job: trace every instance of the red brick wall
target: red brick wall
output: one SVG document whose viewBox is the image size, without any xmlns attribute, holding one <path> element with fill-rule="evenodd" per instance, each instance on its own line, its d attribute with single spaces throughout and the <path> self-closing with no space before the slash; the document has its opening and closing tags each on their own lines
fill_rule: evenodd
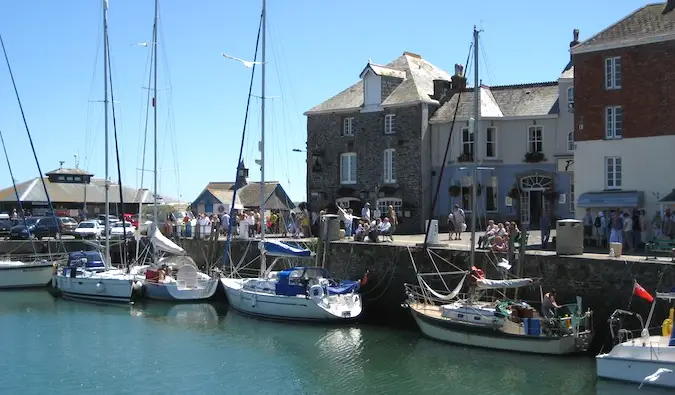
<svg viewBox="0 0 675 395">
<path fill-rule="evenodd" d="M 575 124 L 575 140 L 579 141 L 604 139 L 605 127 L 604 110 L 606 106 L 621 105 L 623 112 L 623 138 L 630 138 L 669 135 L 675 135 L 675 41 L 573 55 L 574 66 Z M 622 66 L 622 88 L 618 90 L 605 90 L 604 79 L 605 75 L 604 58 L 621 56 Z M 584 129 L 579 131 L 579 124 L 583 117 Z"/>
</svg>

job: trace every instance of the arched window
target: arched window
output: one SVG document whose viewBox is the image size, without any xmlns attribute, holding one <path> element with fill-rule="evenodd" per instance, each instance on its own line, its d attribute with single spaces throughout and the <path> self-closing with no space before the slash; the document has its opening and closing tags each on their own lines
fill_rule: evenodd
<svg viewBox="0 0 675 395">
<path fill-rule="evenodd" d="M 575 149 L 574 132 L 572 131 L 568 133 L 567 140 L 567 150 L 570 151 L 574 151 Z"/>
</svg>

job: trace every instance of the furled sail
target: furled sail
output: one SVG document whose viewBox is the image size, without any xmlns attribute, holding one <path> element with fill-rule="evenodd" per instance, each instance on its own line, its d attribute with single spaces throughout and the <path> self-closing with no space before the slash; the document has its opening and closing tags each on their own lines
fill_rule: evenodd
<svg viewBox="0 0 675 395">
<path fill-rule="evenodd" d="M 451 293 L 447 295 L 443 295 L 433 290 L 424 280 L 421 276 L 417 276 L 422 285 L 435 297 L 442 300 L 450 300 L 455 298 L 460 292 L 466 278 L 466 275 L 464 275 L 461 280 L 456 287 Z"/>
<path fill-rule="evenodd" d="M 153 233 L 151 239 L 153 244 L 156 249 L 164 252 L 176 255 L 181 255 L 185 254 L 185 250 L 179 246 L 162 234 L 160 230 L 154 224 L 150 226 L 153 228 Z"/>
<path fill-rule="evenodd" d="M 535 280 L 531 278 L 523 278 L 519 279 L 497 280 L 484 279 L 480 279 L 476 280 L 476 285 L 478 289 L 492 289 L 513 288 L 517 288 L 531 285 L 535 283 Z"/>
</svg>

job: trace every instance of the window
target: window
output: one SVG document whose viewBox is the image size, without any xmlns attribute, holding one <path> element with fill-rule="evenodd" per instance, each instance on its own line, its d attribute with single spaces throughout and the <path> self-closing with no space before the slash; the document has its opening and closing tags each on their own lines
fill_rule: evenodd
<svg viewBox="0 0 675 395">
<path fill-rule="evenodd" d="M 573 109 L 574 107 L 574 88 L 573 86 L 567 88 L 567 103 L 568 109 Z"/>
<path fill-rule="evenodd" d="M 381 215 L 385 216 L 388 212 L 388 208 L 390 205 L 393 206 L 394 210 L 398 215 L 402 215 L 402 200 L 398 198 L 383 198 L 377 200 L 376 208 L 380 211 Z"/>
<path fill-rule="evenodd" d="M 605 109 L 606 139 L 615 139 L 622 138 L 622 108 L 619 106 L 615 106 L 611 107 L 608 107 Z"/>
<path fill-rule="evenodd" d="M 383 162 L 384 166 L 384 183 L 396 183 L 396 154 L 395 149 L 385 149 L 384 152 Z"/>
<path fill-rule="evenodd" d="M 472 206 L 471 200 L 472 198 L 472 192 L 471 188 L 473 183 L 472 177 L 468 176 L 463 176 L 461 184 L 461 208 L 466 212 L 471 212 Z"/>
<path fill-rule="evenodd" d="M 539 152 L 543 152 L 543 127 L 535 125 L 528 127 L 528 152 L 531 153 Z"/>
<path fill-rule="evenodd" d="M 497 177 L 492 175 L 489 179 L 488 184 L 484 187 L 485 197 L 486 211 L 493 212 L 498 211 L 498 190 Z"/>
<path fill-rule="evenodd" d="M 574 151 L 576 145 L 574 141 L 574 132 L 572 131 L 568 133 L 567 138 L 567 150 L 570 151 Z"/>
<path fill-rule="evenodd" d="M 605 88 L 609 90 L 610 89 L 620 89 L 622 84 L 621 58 L 618 57 L 605 58 Z"/>
<path fill-rule="evenodd" d="M 496 127 L 488 127 L 486 130 L 486 158 L 493 159 L 497 157 L 497 142 Z"/>
<path fill-rule="evenodd" d="M 575 212 L 575 198 L 574 177 L 574 173 L 570 173 L 570 197 L 569 195 L 570 212 L 573 213 Z"/>
<path fill-rule="evenodd" d="M 394 134 L 396 130 L 395 119 L 395 114 L 387 114 L 385 117 L 384 130 L 384 134 Z"/>
<path fill-rule="evenodd" d="M 605 165 L 606 175 L 606 189 L 620 189 L 622 186 L 622 161 L 621 157 L 607 157 Z"/>
<path fill-rule="evenodd" d="M 464 127 L 466 128 L 462 128 L 461 137 L 462 146 L 462 150 L 461 155 L 469 155 L 473 158 L 474 150 L 474 134 L 470 132 L 469 127 Z"/>
<path fill-rule="evenodd" d="M 343 153 L 340 157 L 340 180 L 341 184 L 356 184 L 357 174 L 357 157 L 356 153 Z"/>
<path fill-rule="evenodd" d="M 348 117 L 343 119 L 343 136 L 354 136 L 354 118 L 352 117 Z"/>
<path fill-rule="evenodd" d="M 359 200 L 355 198 L 346 197 L 348 198 L 337 198 L 335 202 L 337 206 L 345 210 L 349 209 L 350 207 L 350 202 L 352 201 Z"/>
</svg>

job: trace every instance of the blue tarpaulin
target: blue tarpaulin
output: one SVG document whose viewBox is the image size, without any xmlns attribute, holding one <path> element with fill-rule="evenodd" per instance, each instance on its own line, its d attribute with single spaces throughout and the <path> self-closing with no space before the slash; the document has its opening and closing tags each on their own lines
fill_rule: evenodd
<svg viewBox="0 0 675 395">
<path fill-rule="evenodd" d="M 86 259 L 86 264 L 83 266 L 86 268 L 96 268 L 105 267 L 102 255 L 99 251 L 80 251 L 69 253 L 68 264 L 72 266 L 81 266 L 82 259 Z"/>
</svg>

